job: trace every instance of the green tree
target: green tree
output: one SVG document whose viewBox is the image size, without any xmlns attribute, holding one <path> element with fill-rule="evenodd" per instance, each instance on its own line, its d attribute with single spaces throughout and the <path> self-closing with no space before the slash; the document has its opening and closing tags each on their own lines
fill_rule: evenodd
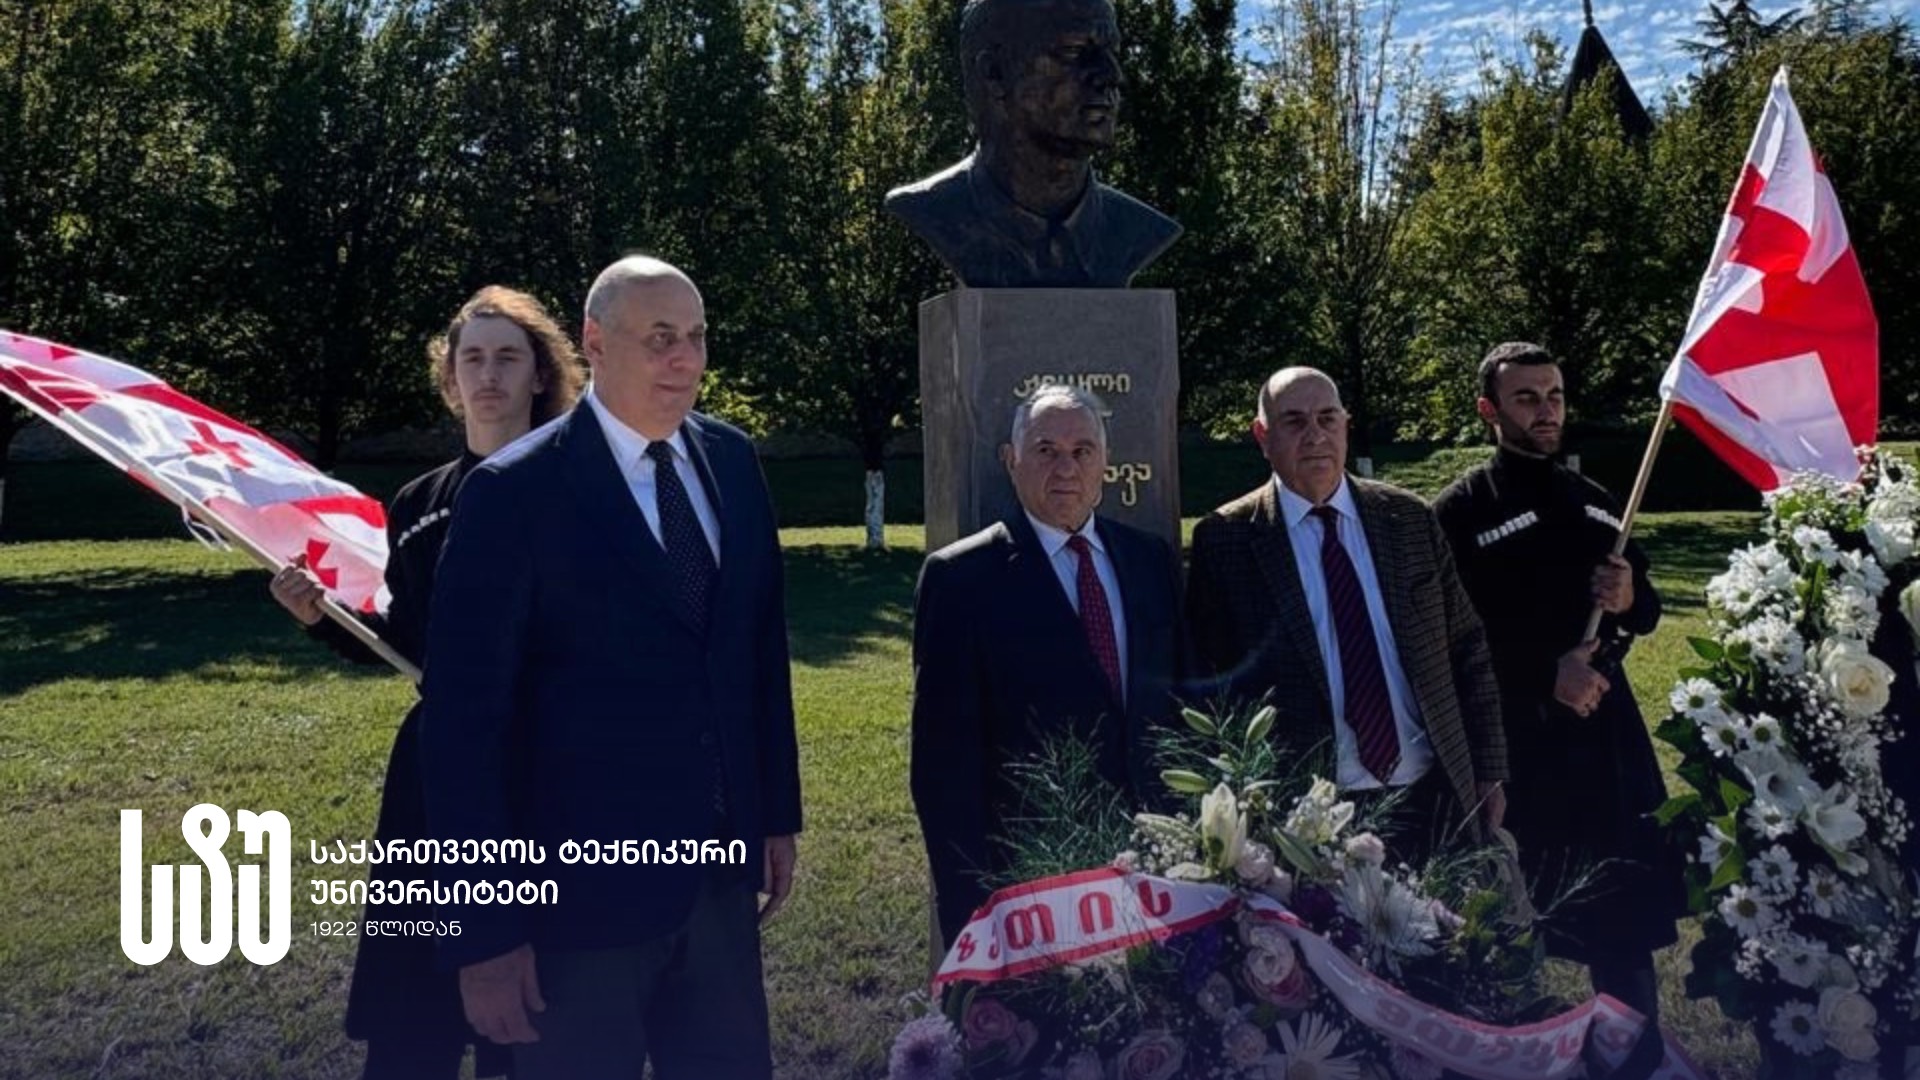
<svg viewBox="0 0 1920 1080">
<path fill-rule="evenodd" d="M 1252 100 L 1267 129 L 1246 167 L 1253 173 L 1242 182 L 1263 212 L 1255 237 L 1266 259 L 1295 261 L 1302 281 L 1306 317 L 1298 360 L 1323 368 L 1341 384 L 1345 404 L 1354 415 L 1354 453 L 1367 457 L 1372 436 L 1396 415 L 1398 393 L 1383 381 L 1405 331 L 1402 312 L 1395 306 L 1397 242 L 1408 218 L 1410 153 L 1429 98 L 1416 58 L 1397 49 L 1393 34 L 1394 6 L 1377 13 L 1360 0 L 1287 0 L 1259 30 L 1268 58 L 1252 62 Z"/>
<path fill-rule="evenodd" d="M 1563 66 L 1558 49 L 1544 37 L 1535 37 L 1533 63 L 1489 72 L 1473 110 L 1473 137 L 1458 140 L 1431 163 L 1399 252 L 1407 271 L 1399 286 L 1413 322 L 1401 383 L 1420 404 L 1403 419 L 1402 430 L 1422 437 L 1467 438 L 1480 430 L 1473 412 L 1476 362 L 1489 346 L 1504 340 L 1535 339 L 1564 360 L 1574 399 L 1585 417 L 1632 417 L 1649 407 L 1663 357 L 1658 309 L 1667 280 L 1659 273 L 1660 243 L 1651 224 L 1648 154 L 1627 138 L 1607 87 L 1598 80 L 1581 91 L 1564 117 L 1558 115 Z"/>
<path fill-rule="evenodd" d="M 771 192 L 777 200 L 775 240 L 783 250 L 764 285 L 771 292 L 792 297 L 775 355 L 753 372 L 752 391 L 761 410 L 787 427 L 836 434 L 855 444 L 865 471 L 867 547 L 883 547 L 886 446 L 912 422 L 918 387 L 915 305 L 948 286 L 944 270 L 918 240 L 882 209 L 889 188 L 943 166 L 964 153 L 966 140 L 958 93 L 949 69 L 932 60 L 958 14 L 949 0 L 890 5 L 870 22 L 862 5 L 846 0 L 823 0 L 785 7 L 776 90 L 779 165 Z"/>
</svg>

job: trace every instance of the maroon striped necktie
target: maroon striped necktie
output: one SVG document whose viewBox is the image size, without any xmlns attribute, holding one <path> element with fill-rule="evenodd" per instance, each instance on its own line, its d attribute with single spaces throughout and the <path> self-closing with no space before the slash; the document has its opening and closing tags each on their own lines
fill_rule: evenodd
<svg viewBox="0 0 1920 1080">
<path fill-rule="evenodd" d="M 1078 558 L 1077 585 L 1079 615 L 1091 650 L 1108 679 L 1116 702 L 1124 701 L 1117 643 L 1109 600 L 1096 572 L 1089 542 L 1080 534 L 1069 536 L 1067 546 Z"/>
<path fill-rule="evenodd" d="M 1322 526 L 1321 561 L 1341 664 L 1345 720 L 1354 731 L 1360 763 L 1377 779 L 1388 784 L 1400 758 L 1399 739 L 1386 679 L 1364 593 L 1352 560 L 1338 537 L 1339 511 L 1325 504 L 1312 509 Z"/>
</svg>

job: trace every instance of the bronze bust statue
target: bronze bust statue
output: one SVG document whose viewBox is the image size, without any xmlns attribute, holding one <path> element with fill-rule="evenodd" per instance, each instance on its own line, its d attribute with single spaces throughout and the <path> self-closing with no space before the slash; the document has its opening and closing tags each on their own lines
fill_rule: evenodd
<svg viewBox="0 0 1920 1080">
<path fill-rule="evenodd" d="M 1109 0 L 969 0 L 963 14 L 960 38 L 966 101 L 978 144 L 971 155 L 946 170 L 888 193 L 885 206 L 931 247 L 964 286 L 986 287 L 1122 288 L 1180 235 L 1178 223 L 1139 201 L 1098 181 L 1089 157 L 1113 144 L 1122 75 L 1117 62 L 1118 30 Z"/>
</svg>

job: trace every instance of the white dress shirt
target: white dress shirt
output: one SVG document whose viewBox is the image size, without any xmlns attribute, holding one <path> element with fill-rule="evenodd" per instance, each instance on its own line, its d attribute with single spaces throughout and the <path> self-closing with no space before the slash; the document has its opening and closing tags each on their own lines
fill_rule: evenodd
<svg viewBox="0 0 1920 1080">
<path fill-rule="evenodd" d="M 1097 577 L 1107 597 L 1117 649 L 1123 702 L 1127 691 L 1128 657 L 1126 623 L 1123 600 L 1113 563 L 1095 526 L 1095 518 L 1091 515 L 1081 528 L 1071 534 L 1042 522 L 1028 512 L 1027 516 L 1074 613 L 1079 615 L 1079 556 L 1067 547 L 1071 535 L 1082 535 L 1089 545 Z"/>
<path fill-rule="evenodd" d="M 1368 542 L 1349 486 L 1344 478 L 1328 502 L 1338 513 L 1338 537 L 1358 576 L 1383 669 L 1400 742 L 1400 759 L 1389 782 L 1394 786 L 1409 785 L 1425 775 L 1435 759 L 1415 695 L 1401 664 Z M 1338 786 L 1343 789 L 1372 789 L 1382 785 L 1359 761 L 1356 736 L 1345 715 L 1344 686 L 1336 629 L 1332 620 L 1321 554 L 1325 525 L 1311 514 L 1314 505 L 1286 488 L 1276 475 L 1280 511 L 1288 533 L 1325 670 L 1334 718 Z"/>
<path fill-rule="evenodd" d="M 664 549 L 655 479 L 656 464 L 645 452 L 651 441 L 619 421 L 590 389 L 585 399 L 598 420 L 616 462 L 655 539 Z M 698 473 L 689 456 L 683 432 L 676 430 L 667 441 L 672 450 L 674 464 L 718 566 L 720 553 L 718 521 Z"/>
</svg>

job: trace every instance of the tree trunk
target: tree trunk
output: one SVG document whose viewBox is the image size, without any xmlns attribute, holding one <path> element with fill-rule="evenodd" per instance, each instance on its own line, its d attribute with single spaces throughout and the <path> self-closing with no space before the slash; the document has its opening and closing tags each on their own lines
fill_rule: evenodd
<svg viewBox="0 0 1920 1080">
<path fill-rule="evenodd" d="M 880 469 L 868 469 L 865 474 L 865 491 L 866 495 L 864 520 L 866 528 L 865 549 L 872 551 L 885 550 L 884 515 L 885 473 Z"/>
</svg>

